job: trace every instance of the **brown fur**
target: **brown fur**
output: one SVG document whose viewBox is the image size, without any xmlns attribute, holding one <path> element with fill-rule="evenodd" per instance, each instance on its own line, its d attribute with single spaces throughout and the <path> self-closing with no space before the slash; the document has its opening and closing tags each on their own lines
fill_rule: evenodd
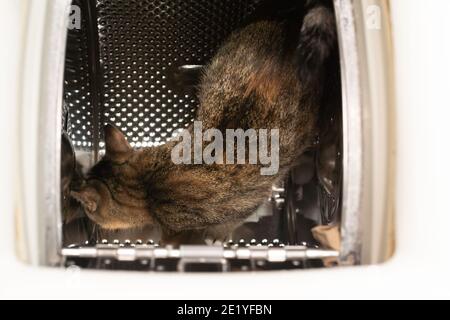
<svg viewBox="0 0 450 320">
<path fill-rule="evenodd" d="M 108 229 L 120 229 L 140 227 L 144 225 L 159 224 L 167 234 L 182 234 L 187 230 L 201 230 L 226 224 L 238 224 L 249 216 L 271 193 L 271 186 L 284 176 L 298 157 L 311 145 L 316 135 L 316 125 L 321 95 L 321 68 L 303 79 L 295 50 L 287 50 L 285 45 L 289 39 L 285 39 L 285 23 L 272 21 L 264 21 L 254 23 L 235 33 L 220 49 L 203 74 L 199 88 L 199 108 L 196 120 L 203 121 L 203 129 L 214 128 L 222 130 L 229 128 L 280 129 L 280 173 L 275 176 L 261 176 L 259 165 L 173 165 L 170 156 L 174 142 L 155 148 L 148 148 L 137 151 L 132 149 L 120 131 L 111 126 L 106 126 L 106 156 L 90 171 L 86 187 L 71 194 L 83 205 L 88 216 L 102 227 Z M 320 24 L 302 30 L 302 38 L 310 39 L 315 34 L 315 45 L 328 45 L 319 41 L 322 31 L 331 35 L 334 31 L 320 29 Z M 331 12 L 319 11 L 324 17 L 315 17 L 314 22 L 318 23 L 321 19 L 330 19 Z M 314 50 L 306 44 L 298 47 Z"/>
</svg>

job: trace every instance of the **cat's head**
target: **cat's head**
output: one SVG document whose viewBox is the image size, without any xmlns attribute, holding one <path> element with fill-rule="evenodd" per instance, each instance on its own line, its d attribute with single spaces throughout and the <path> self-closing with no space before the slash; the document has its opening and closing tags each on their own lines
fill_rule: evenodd
<svg viewBox="0 0 450 320">
<path fill-rule="evenodd" d="M 136 152 L 130 145 L 123 134 L 120 130 L 111 125 L 105 126 L 105 156 L 89 171 L 86 182 L 80 190 L 72 191 L 71 195 L 82 205 L 87 216 L 94 222 L 104 229 L 125 229 L 141 227 L 153 224 L 153 219 L 148 209 L 148 203 L 145 186 L 142 182 L 141 176 L 139 170 L 132 166 L 130 162 Z"/>
</svg>

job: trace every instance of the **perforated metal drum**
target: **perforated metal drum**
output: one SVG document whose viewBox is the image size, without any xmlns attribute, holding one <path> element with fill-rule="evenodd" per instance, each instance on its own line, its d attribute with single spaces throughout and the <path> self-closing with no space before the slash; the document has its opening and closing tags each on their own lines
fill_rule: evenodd
<svg viewBox="0 0 450 320">
<path fill-rule="evenodd" d="M 170 0 L 98 0 L 95 8 L 90 10 L 97 16 L 98 42 L 87 40 L 91 30 L 84 29 L 95 27 L 84 19 L 82 30 L 71 31 L 68 44 L 65 95 L 69 116 L 68 130 L 76 148 L 92 149 L 95 144 L 100 144 L 101 135 L 93 134 L 105 123 L 111 123 L 122 129 L 134 147 L 144 147 L 157 145 L 163 143 L 173 135 L 178 129 L 186 127 L 193 119 L 198 102 L 194 92 L 176 86 L 172 78 L 179 68 L 186 65 L 204 65 L 210 60 L 219 46 L 232 31 L 242 23 L 254 12 L 261 0 Z M 89 64 L 98 65 L 97 74 L 93 77 L 89 75 Z M 98 91 L 99 99 L 94 103 L 93 91 Z M 92 54 L 98 50 L 98 57 Z M 96 126 L 96 113 L 99 121 Z M 79 2 L 83 7 L 88 4 Z M 91 61 L 94 57 L 100 61 Z"/>
</svg>

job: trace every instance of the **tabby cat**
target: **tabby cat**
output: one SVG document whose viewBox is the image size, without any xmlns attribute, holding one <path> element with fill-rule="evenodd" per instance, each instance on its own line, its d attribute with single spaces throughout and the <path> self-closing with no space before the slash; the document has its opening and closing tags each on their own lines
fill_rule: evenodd
<svg viewBox="0 0 450 320">
<path fill-rule="evenodd" d="M 215 128 L 220 130 L 233 129 L 263 128 L 280 130 L 279 143 L 280 167 L 279 174 L 272 176 L 261 176 L 259 165 L 228 165 L 224 164 L 202 165 L 175 165 L 171 159 L 171 151 L 176 141 L 157 147 L 134 150 L 120 131 L 111 125 L 105 127 L 105 156 L 89 171 L 86 182 L 83 187 L 71 192 L 71 196 L 81 204 L 89 218 L 104 229 L 120 229 L 137 228 L 147 225 L 159 225 L 166 234 L 173 235 L 189 230 L 200 230 L 241 223 L 271 194 L 272 185 L 282 179 L 302 153 L 313 144 L 317 133 L 317 120 L 321 101 L 326 60 L 336 48 L 336 39 L 334 15 L 329 1 L 306 1 L 304 18 L 296 23 L 276 19 L 269 19 L 253 22 L 230 36 L 204 70 L 198 87 L 199 107 L 196 117 L 196 121 L 202 121 L 204 129 Z"/>
</svg>

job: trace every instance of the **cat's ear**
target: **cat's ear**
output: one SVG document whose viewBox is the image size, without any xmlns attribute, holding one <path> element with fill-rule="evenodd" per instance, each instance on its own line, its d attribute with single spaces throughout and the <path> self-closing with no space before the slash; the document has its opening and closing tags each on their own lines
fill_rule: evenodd
<svg viewBox="0 0 450 320">
<path fill-rule="evenodd" d="M 94 214 L 97 210 L 99 203 L 100 196 L 96 190 L 92 188 L 86 188 L 86 189 L 79 191 L 72 191 L 71 190 L 70 195 L 82 205 L 84 209 L 87 214 Z"/>
<path fill-rule="evenodd" d="M 111 159 L 118 161 L 124 160 L 124 156 L 125 157 L 133 150 L 132 148 L 126 139 L 124 134 L 118 129 L 112 125 L 107 124 L 104 129 L 105 136 L 106 154 Z"/>
</svg>

